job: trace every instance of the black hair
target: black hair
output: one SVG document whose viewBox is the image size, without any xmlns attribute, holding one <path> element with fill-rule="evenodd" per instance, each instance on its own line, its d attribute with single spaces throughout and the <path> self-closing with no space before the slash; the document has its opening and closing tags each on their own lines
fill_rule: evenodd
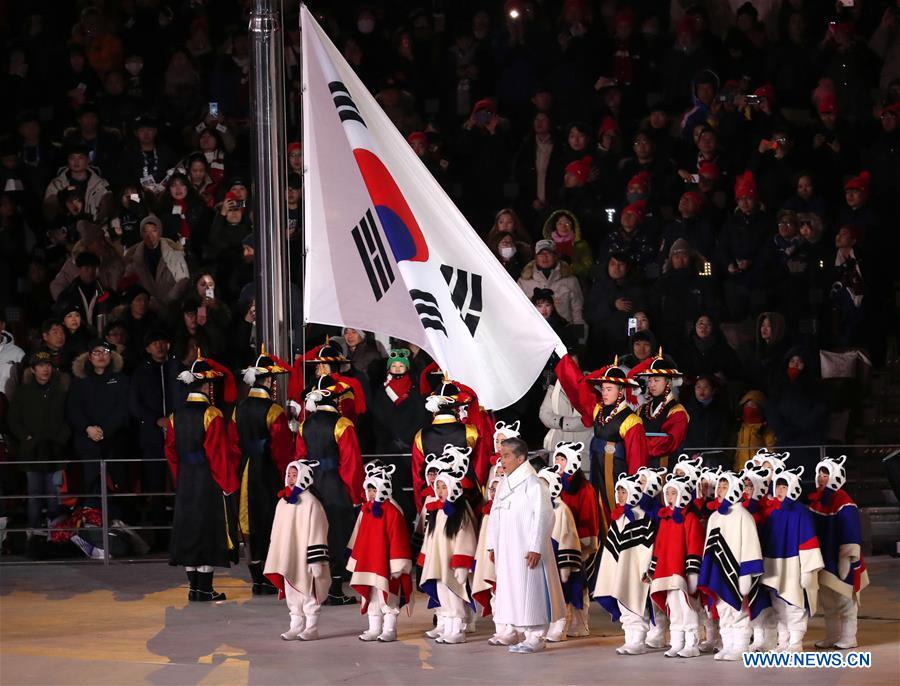
<svg viewBox="0 0 900 686">
<path fill-rule="evenodd" d="M 474 524 L 474 518 L 471 507 L 466 499 L 462 496 L 452 503 L 454 513 L 447 517 L 447 521 L 445 525 L 445 534 L 450 540 L 454 539 L 463 526 L 468 520 Z M 429 532 L 433 531 L 436 524 L 437 516 L 439 509 L 428 511 L 426 522 L 426 530 Z"/>
<path fill-rule="evenodd" d="M 40 330 L 41 334 L 49 333 L 52 328 L 57 325 L 65 329 L 65 328 L 61 319 L 53 317 L 46 319 L 42 322 Z"/>
</svg>

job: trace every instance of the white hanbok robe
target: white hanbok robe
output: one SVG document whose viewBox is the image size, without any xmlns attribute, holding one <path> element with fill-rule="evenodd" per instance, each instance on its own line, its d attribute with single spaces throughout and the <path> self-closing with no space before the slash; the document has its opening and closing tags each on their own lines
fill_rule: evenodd
<svg viewBox="0 0 900 686">
<path fill-rule="evenodd" d="M 487 548 L 493 550 L 496 576 L 496 588 L 492 606 L 495 622 L 520 627 L 534 627 L 546 625 L 565 617 L 566 609 L 551 539 L 555 517 L 547 484 L 539 478 L 530 463 L 526 462 L 502 478 L 496 492 L 488 525 Z M 541 556 L 540 563 L 533 569 L 528 569 L 525 558 L 528 552 L 538 552 Z"/>
</svg>

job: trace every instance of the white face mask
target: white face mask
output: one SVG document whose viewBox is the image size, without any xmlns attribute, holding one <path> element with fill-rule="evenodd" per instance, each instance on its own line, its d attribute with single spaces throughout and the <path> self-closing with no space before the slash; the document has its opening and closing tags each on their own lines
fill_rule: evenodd
<svg viewBox="0 0 900 686">
<path fill-rule="evenodd" d="M 375 27 L 375 23 L 373 19 L 360 19 L 357 24 L 358 31 L 362 34 L 367 35 L 373 32 Z"/>
<path fill-rule="evenodd" d="M 499 251 L 500 255 L 505 259 L 509 259 L 513 257 L 516 253 L 516 246 L 500 246 Z"/>
</svg>

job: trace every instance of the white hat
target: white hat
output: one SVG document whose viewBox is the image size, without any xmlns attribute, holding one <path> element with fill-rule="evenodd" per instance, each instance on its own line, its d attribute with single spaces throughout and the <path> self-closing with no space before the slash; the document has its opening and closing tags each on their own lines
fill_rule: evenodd
<svg viewBox="0 0 900 686">
<path fill-rule="evenodd" d="M 391 476 L 396 470 L 396 465 L 385 465 L 376 460 L 365 465 L 365 469 L 364 488 L 368 489 L 370 487 L 374 488 L 376 492 L 374 500 L 377 502 L 384 502 L 392 499 L 392 485 Z"/>
<path fill-rule="evenodd" d="M 646 484 L 641 487 L 644 494 L 653 497 L 657 496 L 662 489 L 664 478 L 666 472 L 666 468 L 655 468 L 645 466 L 638 469 L 636 474 L 639 484 L 641 476 L 645 478 Z"/>
<path fill-rule="evenodd" d="M 297 460 L 289 463 L 285 470 L 285 479 L 284 484 L 288 487 L 288 472 L 292 467 L 297 469 L 298 473 L 295 486 L 307 491 L 314 481 L 314 474 L 313 469 L 319 465 L 319 462 L 315 460 Z"/>
<path fill-rule="evenodd" d="M 824 457 L 816 466 L 816 474 L 821 470 L 827 470 L 829 477 L 826 487 L 835 490 L 840 490 L 846 482 L 846 471 L 844 466 L 847 459 L 847 455 L 842 455 L 837 458 Z"/>
<path fill-rule="evenodd" d="M 761 466 L 768 461 L 772 466 L 773 473 L 785 468 L 785 462 L 790 456 L 790 452 L 777 453 L 769 452 L 766 448 L 761 448 L 748 462 Z"/>
<path fill-rule="evenodd" d="M 469 447 L 463 449 L 449 443 L 444 446 L 441 458 L 444 462 L 449 464 L 450 469 L 464 475 L 468 472 L 470 457 L 473 448 Z"/>
<path fill-rule="evenodd" d="M 722 480 L 728 481 L 728 490 L 725 496 L 724 501 L 732 504 L 736 504 L 740 502 L 743 494 L 743 483 L 739 476 L 732 471 L 724 471 L 718 474 L 718 479 L 716 485 Z"/>
<path fill-rule="evenodd" d="M 801 477 L 804 472 L 804 468 L 802 465 L 792 469 L 783 469 L 776 472 L 773 481 L 776 487 L 780 481 L 784 481 L 788 488 L 787 498 L 794 501 L 798 500 L 802 494 Z"/>
<path fill-rule="evenodd" d="M 693 490 L 689 481 L 686 477 L 679 477 L 669 474 L 666 479 L 664 489 L 673 488 L 677 491 L 677 497 L 675 507 L 680 508 L 686 507 L 691 501 L 693 496 Z"/>
<path fill-rule="evenodd" d="M 557 443 L 554 449 L 553 456 L 561 455 L 565 458 L 566 462 L 563 472 L 567 475 L 571 476 L 576 474 L 582 468 L 582 453 L 585 445 L 581 442 L 568 442 L 562 441 Z"/>
<path fill-rule="evenodd" d="M 446 485 L 448 492 L 446 500 L 451 503 L 456 501 L 463 493 L 461 482 L 465 475 L 464 472 L 460 472 L 448 470 L 440 471 L 435 480 L 435 484 L 440 481 Z"/>
<path fill-rule="evenodd" d="M 699 477 L 696 483 L 695 490 L 697 497 L 703 497 L 704 495 L 701 491 L 701 485 L 703 481 L 705 481 L 713 486 L 713 494 L 714 494 L 719 478 L 722 472 L 721 466 L 717 466 L 715 469 L 708 467 L 700 470 Z"/>
<path fill-rule="evenodd" d="M 703 469 L 703 461 L 702 457 L 698 455 L 692 457 L 686 454 L 681 454 L 672 468 L 673 475 L 679 476 L 676 472 L 680 470 L 688 480 L 692 490 L 696 489 Z"/>
<path fill-rule="evenodd" d="M 560 465 L 554 464 L 554 465 L 542 468 L 537 474 L 540 478 L 547 482 L 551 499 L 555 502 L 562 492 L 562 482 L 560 474 Z"/>
<path fill-rule="evenodd" d="M 624 488 L 627 494 L 626 505 L 633 506 L 637 505 L 641 498 L 642 492 L 636 475 L 630 476 L 623 472 L 618 477 L 615 486 L 616 491 L 620 487 Z M 618 498 L 616 502 L 618 505 Z"/>
<path fill-rule="evenodd" d="M 752 487 L 751 500 L 757 501 L 767 494 L 772 476 L 772 470 L 761 466 L 757 466 L 748 462 L 741 473 L 741 480 L 750 480 Z"/>
<path fill-rule="evenodd" d="M 503 421 L 496 422 L 493 436 L 495 452 L 499 452 L 500 448 L 498 439 L 501 434 L 506 439 L 520 437 L 520 420 L 515 421 L 515 422 L 508 424 Z"/>
</svg>

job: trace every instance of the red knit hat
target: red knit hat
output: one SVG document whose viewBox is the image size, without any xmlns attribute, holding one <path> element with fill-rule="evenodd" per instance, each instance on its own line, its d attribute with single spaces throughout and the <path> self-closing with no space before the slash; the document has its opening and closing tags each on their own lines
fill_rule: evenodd
<svg viewBox="0 0 900 686">
<path fill-rule="evenodd" d="M 881 114 L 891 114 L 896 117 L 900 117 L 900 102 L 896 102 L 883 108 Z"/>
<path fill-rule="evenodd" d="M 734 191 L 736 199 L 747 197 L 753 198 L 757 198 L 757 186 L 754 178 L 752 172 L 747 171 L 736 178 Z"/>
<path fill-rule="evenodd" d="M 700 210 L 704 207 L 705 203 L 705 198 L 702 194 L 695 191 L 688 191 L 682 194 L 682 198 L 686 198 L 692 201 L 696 209 Z"/>
<path fill-rule="evenodd" d="M 239 195 L 233 192 L 234 191 L 230 191 L 225 194 L 224 199 L 225 202 L 232 200 L 239 200 Z"/>
<path fill-rule="evenodd" d="M 624 207 L 622 211 L 623 215 L 629 212 L 635 214 L 639 223 L 643 220 L 646 211 L 647 203 L 643 200 L 639 200 Z"/>
<path fill-rule="evenodd" d="M 476 102 L 473 107 L 473 114 L 483 110 L 495 111 L 495 105 L 493 100 L 489 98 L 485 98 Z"/>
<path fill-rule="evenodd" d="M 831 113 L 836 114 L 838 110 L 838 105 L 836 95 L 832 92 L 829 91 L 824 93 L 819 100 L 817 105 L 817 109 L 820 114 L 829 114 Z"/>
<path fill-rule="evenodd" d="M 775 100 L 775 92 L 774 87 L 770 84 L 766 84 L 756 89 L 753 94 L 759 97 L 765 97 L 769 104 L 770 105 L 774 104 Z"/>
<path fill-rule="evenodd" d="M 576 160 L 568 164 L 565 168 L 565 174 L 571 174 L 577 178 L 580 184 L 586 183 L 590 173 L 592 162 L 592 160 L 588 155 L 579 160 Z"/>
<path fill-rule="evenodd" d="M 651 182 L 651 176 L 648 171 L 644 170 L 632 176 L 628 183 L 626 188 L 629 188 L 633 185 L 637 185 L 646 191 L 650 188 Z"/>
<path fill-rule="evenodd" d="M 708 177 L 715 181 L 719 180 L 720 171 L 718 165 L 714 162 L 701 162 L 698 168 L 698 174 L 701 176 Z"/>
<path fill-rule="evenodd" d="M 865 193 L 868 191 L 871 180 L 871 174 L 867 171 L 862 171 L 859 175 L 851 178 L 846 182 L 844 187 L 845 191 L 850 190 L 857 190 Z"/>
<path fill-rule="evenodd" d="M 424 132 L 420 131 L 414 131 L 407 137 L 407 141 L 411 146 L 414 142 L 418 141 L 422 143 L 427 143 L 427 136 Z"/>
<path fill-rule="evenodd" d="M 606 116 L 601 122 L 598 131 L 598 137 L 602 137 L 606 132 L 611 131 L 620 131 L 619 126 L 615 119 L 611 116 Z"/>
<path fill-rule="evenodd" d="M 302 151 L 302 144 L 299 142 L 293 142 L 287 145 L 287 151 L 288 155 L 295 151 Z"/>
</svg>

